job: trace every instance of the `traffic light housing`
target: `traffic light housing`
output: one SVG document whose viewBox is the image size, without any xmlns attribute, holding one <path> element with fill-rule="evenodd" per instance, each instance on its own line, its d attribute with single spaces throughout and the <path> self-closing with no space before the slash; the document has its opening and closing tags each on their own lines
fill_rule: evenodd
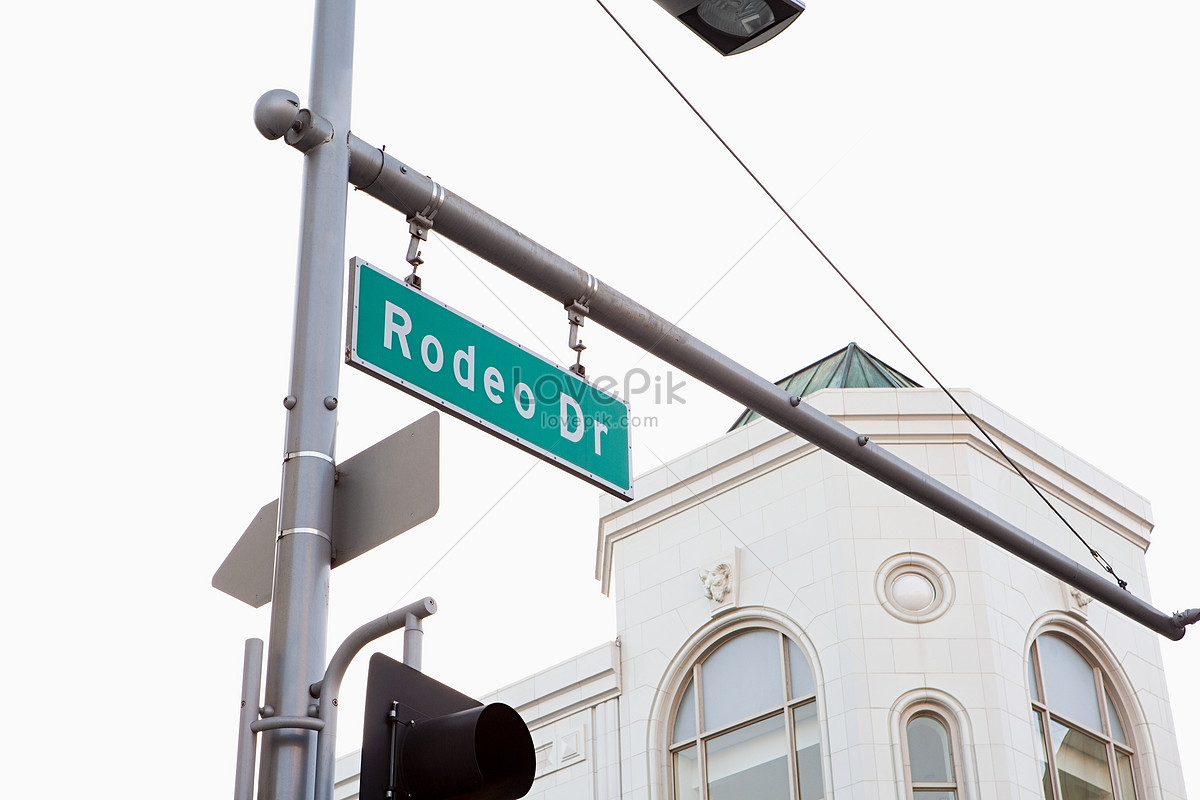
<svg viewBox="0 0 1200 800">
<path fill-rule="evenodd" d="M 720 53 L 727 56 L 748 51 L 768 41 L 793 22 L 805 9 L 804 0 L 655 0 L 655 2 L 679 20 Z"/>
<path fill-rule="evenodd" d="M 532 739 L 522 718 L 513 708 L 500 703 L 485 705 L 385 655 L 377 653 L 369 660 L 359 792 L 360 800 L 515 800 L 525 796 L 533 783 L 535 765 Z"/>
</svg>

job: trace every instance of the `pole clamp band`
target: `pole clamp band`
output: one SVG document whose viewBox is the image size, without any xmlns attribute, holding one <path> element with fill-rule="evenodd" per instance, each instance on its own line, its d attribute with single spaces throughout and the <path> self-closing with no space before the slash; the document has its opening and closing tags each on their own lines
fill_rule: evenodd
<svg viewBox="0 0 1200 800">
<path fill-rule="evenodd" d="M 313 528 L 299 527 L 297 528 L 291 528 L 281 531 L 280 538 L 294 534 L 309 534 L 319 536 L 332 544 L 332 539 L 329 533 Z"/>
<path fill-rule="evenodd" d="M 296 458 L 310 457 L 319 459 L 327 462 L 331 464 L 335 463 L 334 458 L 327 454 L 317 451 L 298 451 L 285 453 L 284 461 L 285 463 Z"/>
</svg>

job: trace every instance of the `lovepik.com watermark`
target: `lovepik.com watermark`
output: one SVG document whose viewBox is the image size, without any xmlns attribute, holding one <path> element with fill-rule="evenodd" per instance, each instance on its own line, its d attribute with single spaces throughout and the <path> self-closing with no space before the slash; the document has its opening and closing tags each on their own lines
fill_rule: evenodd
<svg viewBox="0 0 1200 800">
<path fill-rule="evenodd" d="M 606 375 L 598 375 L 591 379 L 591 383 L 600 390 L 616 394 L 631 403 L 635 397 L 645 402 L 649 401 L 657 405 L 686 404 L 686 399 L 681 391 L 687 385 L 686 381 L 677 379 L 674 373 L 669 370 L 664 375 L 660 374 L 653 375 L 647 370 L 635 367 L 625 373 L 621 379 Z"/>
</svg>

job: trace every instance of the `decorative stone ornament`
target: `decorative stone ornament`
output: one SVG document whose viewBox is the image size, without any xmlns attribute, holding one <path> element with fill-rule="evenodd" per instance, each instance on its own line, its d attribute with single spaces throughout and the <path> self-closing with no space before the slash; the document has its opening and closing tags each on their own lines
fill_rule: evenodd
<svg viewBox="0 0 1200 800">
<path fill-rule="evenodd" d="M 739 552 L 736 550 L 726 557 L 699 570 L 698 575 L 703 588 L 703 594 L 709 601 L 713 613 L 736 607 L 739 570 Z"/>
<path fill-rule="evenodd" d="M 1061 583 L 1064 597 L 1064 602 L 1067 612 L 1073 616 L 1081 620 L 1087 620 L 1088 616 L 1088 606 L 1094 599 L 1080 590 L 1065 583 Z"/>
<path fill-rule="evenodd" d="M 535 746 L 535 778 L 540 778 L 586 760 L 587 756 L 585 745 L 587 738 L 586 726 L 579 725 L 568 720 L 561 720 L 542 730 L 550 735 Z"/>
<path fill-rule="evenodd" d="M 719 605 L 723 602 L 726 595 L 732 587 L 732 567 L 729 563 L 721 562 L 711 569 L 702 569 L 699 574 L 704 587 L 705 596 Z"/>
</svg>

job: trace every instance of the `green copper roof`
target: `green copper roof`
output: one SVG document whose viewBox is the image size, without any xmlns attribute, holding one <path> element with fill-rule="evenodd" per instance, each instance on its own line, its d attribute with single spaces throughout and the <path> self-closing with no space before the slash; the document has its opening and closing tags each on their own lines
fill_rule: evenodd
<svg viewBox="0 0 1200 800">
<path fill-rule="evenodd" d="M 868 353 L 852 342 L 846 347 L 776 382 L 781 388 L 793 395 L 803 397 L 825 388 L 920 388 L 918 384 Z M 746 409 L 730 429 L 734 429 L 761 417 L 757 412 Z"/>
</svg>

